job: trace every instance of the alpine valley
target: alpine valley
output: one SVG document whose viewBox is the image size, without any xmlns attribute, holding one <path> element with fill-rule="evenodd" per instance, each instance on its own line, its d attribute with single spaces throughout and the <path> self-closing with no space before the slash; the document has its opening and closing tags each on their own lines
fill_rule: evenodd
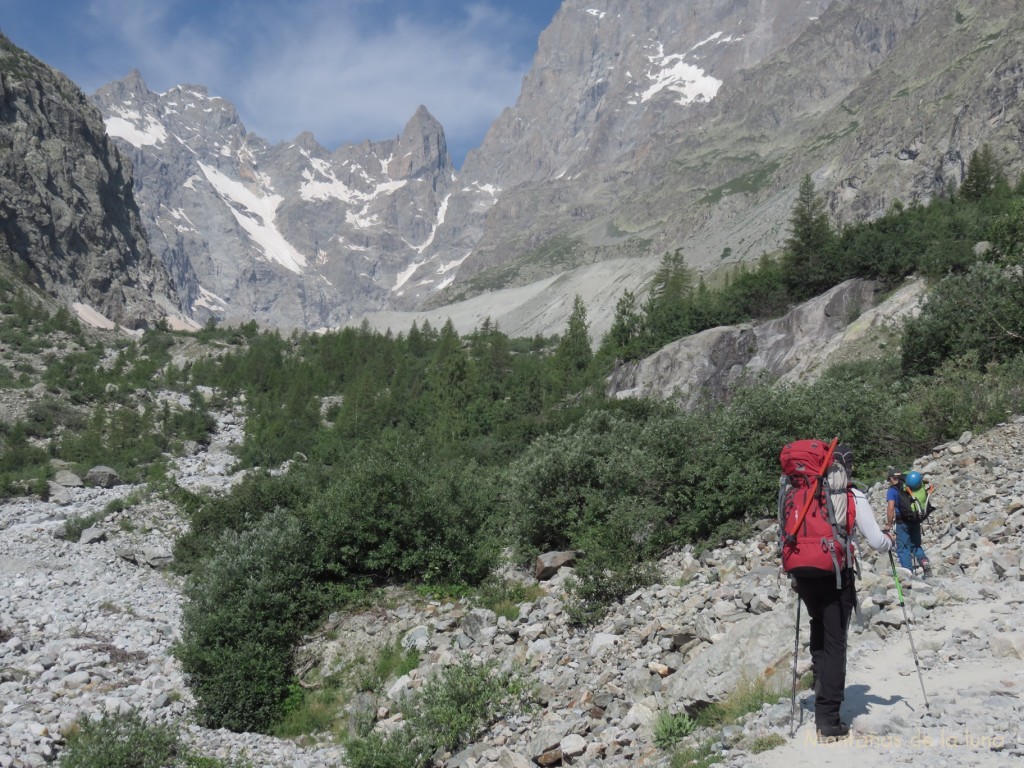
<svg viewBox="0 0 1024 768">
<path fill-rule="evenodd" d="M 566 0 L 545 32 L 516 104 L 503 112 L 460 170 L 452 166 L 443 128 L 424 105 L 396 137 L 325 149 L 309 132 L 275 146 L 246 131 L 232 105 L 198 85 L 181 85 L 161 94 L 151 92 L 137 71 L 91 96 L 119 152 L 134 168 L 134 195 L 152 250 L 166 268 L 184 314 L 200 324 L 211 318 L 288 329 L 322 329 L 368 320 L 374 327 L 404 330 L 414 319 L 452 322 L 464 333 L 490 318 L 511 337 L 559 333 L 578 294 L 584 299 L 595 342 L 610 325 L 616 298 L 626 289 L 641 293 L 666 252 L 679 251 L 695 274 L 710 282 L 782 245 L 799 180 L 809 173 L 839 224 L 876 218 L 895 204 L 923 203 L 962 181 L 971 152 L 986 143 L 1014 179 L 1023 163 L 1024 8 L 1012 0 L 880 0 L 749 0 L 673 2 L 658 0 Z"/>
</svg>

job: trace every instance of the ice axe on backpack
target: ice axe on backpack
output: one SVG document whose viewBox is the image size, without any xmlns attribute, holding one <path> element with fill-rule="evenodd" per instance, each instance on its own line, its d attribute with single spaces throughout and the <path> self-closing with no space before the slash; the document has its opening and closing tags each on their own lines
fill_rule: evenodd
<svg viewBox="0 0 1024 768">
<path fill-rule="evenodd" d="M 894 580 L 900 605 L 902 609 L 905 622 L 915 664 L 917 671 L 926 709 L 929 709 L 929 704 L 923 681 L 923 676 L 918 657 L 912 636 L 909 619 L 906 608 L 901 584 L 898 575 L 895 562 L 892 551 L 890 549 L 889 557 L 892 573 Z"/>
</svg>

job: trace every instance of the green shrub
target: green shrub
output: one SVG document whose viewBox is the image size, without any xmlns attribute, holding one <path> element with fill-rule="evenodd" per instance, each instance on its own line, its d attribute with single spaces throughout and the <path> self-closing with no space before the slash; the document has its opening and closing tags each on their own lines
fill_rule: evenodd
<svg viewBox="0 0 1024 768">
<path fill-rule="evenodd" d="M 72 515 L 67 518 L 64 523 L 64 528 L 65 532 L 64 537 L 67 541 L 78 542 L 83 532 L 87 529 L 96 525 L 104 520 L 107 515 L 106 509 L 87 515 Z"/>
<path fill-rule="evenodd" d="M 65 747 L 58 761 L 59 768 L 253 768 L 246 760 L 223 760 L 197 755 L 181 742 L 177 733 L 170 725 L 146 723 L 135 711 L 123 714 L 105 714 L 98 720 L 83 716 L 78 719 L 67 737 Z"/>
<path fill-rule="evenodd" d="M 66 748 L 59 761 L 61 768 L 164 768 L 169 765 L 178 764 L 183 752 L 176 733 L 168 725 L 151 725 L 146 723 L 135 713 L 120 715 L 105 714 L 101 719 L 95 721 L 83 716 L 78 720 L 75 728 L 67 738 Z"/>
<path fill-rule="evenodd" d="M 226 495 L 207 496 L 190 494 L 177 490 L 178 500 L 188 511 L 190 524 L 189 530 L 175 542 L 174 551 L 176 567 L 188 573 L 211 554 L 221 535 L 226 531 L 239 532 L 258 525 L 262 519 L 277 510 L 298 512 L 310 499 L 320 483 L 319 478 L 294 470 L 284 475 L 273 475 L 265 470 L 250 473 Z"/>
<path fill-rule="evenodd" d="M 431 748 L 452 751 L 473 741 L 483 727 L 492 723 L 502 714 L 517 712 L 524 706 L 530 690 L 518 673 L 499 672 L 495 663 L 475 665 L 469 660 L 446 668 L 424 685 L 407 715 L 411 727 L 421 743 L 430 743 Z"/>
<path fill-rule="evenodd" d="M 600 515 L 601 519 L 581 531 L 576 540 L 586 555 L 575 564 L 575 573 L 566 584 L 569 597 L 567 612 L 572 622 L 581 625 L 594 623 L 604 616 L 607 606 L 622 599 L 639 588 L 654 583 L 658 574 L 655 555 L 659 548 L 664 547 L 666 539 L 665 510 L 656 506 L 624 499 L 612 503 L 609 509 Z"/>
<path fill-rule="evenodd" d="M 186 581 L 182 643 L 175 649 L 197 700 L 197 713 L 203 725 L 234 730 L 267 732 L 282 717 L 284 704 L 290 692 L 294 643 L 312 624 L 321 611 L 321 590 L 314 582 L 308 559 L 309 542 L 293 516 L 280 512 L 266 516 L 254 530 L 241 533 L 225 532 L 213 556 Z"/>
<path fill-rule="evenodd" d="M 905 373 L 912 375 L 934 373 L 944 361 L 975 353 L 977 364 L 982 367 L 990 362 L 1006 360 L 1024 351 L 1024 279 L 995 264 L 977 264 L 964 275 L 953 275 L 941 281 L 931 292 L 919 315 L 906 322 L 902 342 L 902 366 Z"/>
<path fill-rule="evenodd" d="M 382 768 L 401 765 L 405 768 L 425 768 L 437 751 L 455 751 L 473 741 L 483 729 L 505 716 L 520 712 L 529 706 L 531 691 L 519 672 L 499 672 L 494 663 L 475 665 L 468 659 L 460 663 L 443 669 L 402 702 L 401 709 L 405 719 L 405 727 L 387 735 L 374 732 L 350 739 L 346 745 L 349 768 Z"/>
<path fill-rule="evenodd" d="M 342 474 L 304 509 L 305 521 L 316 539 L 311 559 L 321 571 L 343 580 L 356 578 L 395 579 L 433 583 L 479 583 L 490 570 L 497 552 L 487 527 L 495 501 L 491 477 L 479 471 L 471 461 L 458 465 L 435 461 L 421 439 L 404 431 L 393 430 L 386 432 L 366 455 L 355 458 Z"/>
<path fill-rule="evenodd" d="M 420 659 L 418 651 L 414 648 L 404 649 L 399 640 L 392 644 L 381 648 L 371 666 L 360 678 L 357 682 L 357 688 L 361 691 L 377 691 L 388 681 L 402 676 L 418 666 Z"/>
<path fill-rule="evenodd" d="M 670 749 L 687 736 L 691 735 L 697 729 L 697 722 L 684 712 L 672 713 L 663 710 L 658 716 L 653 726 L 654 743 L 659 749 L 666 750 Z"/>
<path fill-rule="evenodd" d="M 404 727 L 387 735 L 377 732 L 368 733 L 364 736 L 351 739 L 345 743 L 347 768 L 421 768 L 429 764 L 429 756 L 420 748 L 413 744 L 408 728 Z"/>
</svg>

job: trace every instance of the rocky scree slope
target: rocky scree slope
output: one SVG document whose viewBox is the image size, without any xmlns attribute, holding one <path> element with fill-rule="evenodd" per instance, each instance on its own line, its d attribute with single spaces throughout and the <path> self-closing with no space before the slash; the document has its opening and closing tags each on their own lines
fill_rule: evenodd
<svg viewBox="0 0 1024 768">
<path fill-rule="evenodd" d="M 332 616 L 323 632 L 300 649 L 301 667 L 314 679 L 396 640 L 421 651 L 421 665 L 377 697 L 359 697 L 350 705 L 380 719 L 380 727 L 396 727 L 395 704 L 400 695 L 421 685 L 436 668 L 466 657 L 522 665 L 537 686 L 540 708 L 493 725 L 470 748 L 444 759 L 445 766 L 523 768 L 535 765 L 667 766 L 670 758 L 652 744 L 658 715 L 693 711 L 764 675 L 789 684 L 794 634 L 794 596 L 779 569 L 771 499 L 766 501 L 758 536 L 699 554 L 688 548 L 662 560 L 662 583 L 634 592 L 592 629 L 573 628 L 567 621 L 564 587 L 568 565 L 542 582 L 546 595 L 521 607 L 512 621 L 462 602 L 423 602 L 396 591 L 373 613 Z M 926 543 L 936 574 L 928 581 L 904 579 L 906 602 L 930 704 L 926 710 L 886 558 L 863 554 L 859 600 L 865 623 L 852 626 L 846 716 L 853 721 L 857 751 L 813 742 L 811 692 L 801 691 L 797 738 L 789 742 L 790 704 L 786 696 L 735 722 L 692 737 L 712 744 L 727 766 L 819 763 L 829 748 L 832 760 L 927 760 L 929 765 L 1010 765 L 1024 754 L 1024 636 L 1016 619 L 1024 595 L 1020 560 L 1024 537 L 1024 416 L 979 435 L 966 434 L 914 463 L 936 485 L 939 510 L 926 526 Z M 169 648 L 180 635 L 180 583 L 160 567 L 185 522 L 163 502 L 146 501 L 110 515 L 81 543 L 59 538 L 66 517 L 93 513 L 136 489 L 85 487 L 64 476 L 66 495 L 58 501 L 9 500 L 0 505 L 0 700 L 0 766 L 40 766 L 60 752 L 63 731 L 78 715 L 139 708 L 148 720 L 177 722 L 185 738 L 205 755 L 245 755 L 257 765 L 311 768 L 345 765 L 342 748 L 328 739 L 306 747 L 272 737 L 206 730 L 188 722 L 192 699 Z M 242 437 L 239 414 L 224 414 L 212 445 L 178 461 L 172 473 L 186 487 L 226 490 L 237 480 L 227 448 Z M 758 739 L 775 734 L 786 742 L 768 753 L 752 754 Z M 884 487 L 877 483 L 868 494 L 879 515 L 884 506 Z M 804 621 L 799 671 L 810 665 Z"/>
<path fill-rule="evenodd" d="M 176 293 L 163 263 L 150 252 L 134 197 L 131 166 L 124 161 L 106 132 L 100 115 L 73 82 L 20 49 L 0 33 L 0 253 L 4 261 L 15 266 L 28 282 L 68 305 L 83 304 L 126 328 L 146 327 L 167 316 L 179 316 Z"/>
</svg>

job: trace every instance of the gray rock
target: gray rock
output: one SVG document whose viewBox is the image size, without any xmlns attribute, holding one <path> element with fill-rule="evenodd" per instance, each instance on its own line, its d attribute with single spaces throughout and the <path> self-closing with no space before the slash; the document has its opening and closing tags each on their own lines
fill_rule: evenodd
<svg viewBox="0 0 1024 768">
<path fill-rule="evenodd" d="M 53 481 L 48 481 L 47 484 L 48 491 L 47 492 L 49 500 L 53 503 L 58 505 L 65 506 L 72 502 L 72 496 L 65 486 Z"/>
<path fill-rule="evenodd" d="M 84 486 L 83 480 L 77 475 L 71 471 L 66 469 L 61 469 L 54 475 L 54 482 L 65 488 L 75 488 Z"/>
<path fill-rule="evenodd" d="M 544 581 L 552 578 L 563 566 L 571 566 L 577 559 L 578 553 L 573 551 L 547 552 L 538 556 L 535 567 L 535 578 L 539 581 Z"/>
<path fill-rule="evenodd" d="M 122 481 L 120 477 L 116 471 L 108 466 L 99 465 L 93 467 L 87 471 L 84 479 L 86 483 L 97 487 L 109 489 L 121 485 Z"/>
<path fill-rule="evenodd" d="M 107 537 L 106 532 L 101 528 L 93 526 L 85 529 L 82 532 L 79 539 L 79 543 L 84 544 L 93 544 L 105 541 Z"/>
</svg>

